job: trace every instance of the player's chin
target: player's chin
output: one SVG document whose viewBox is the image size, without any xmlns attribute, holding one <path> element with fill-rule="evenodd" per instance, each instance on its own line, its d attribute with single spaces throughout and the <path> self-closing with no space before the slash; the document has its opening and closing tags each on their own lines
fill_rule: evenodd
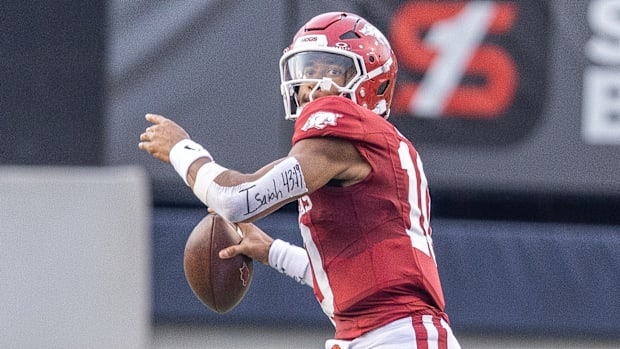
<svg viewBox="0 0 620 349">
<path fill-rule="evenodd" d="M 308 96 L 300 96 L 299 101 L 299 106 L 303 108 L 306 104 L 307 105 L 310 101 Z"/>
<path fill-rule="evenodd" d="M 338 94 L 337 91 L 315 91 L 315 92 L 313 95 L 313 96 L 312 100 L 316 100 L 321 98 L 323 97 L 336 95 Z M 307 103 L 311 102 L 309 101 L 311 100 L 307 99 Z"/>
<path fill-rule="evenodd" d="M 321 95 L 318 96 L 314 95 L 312 100 L 308 99 L 309 98 L 303 99 L 301 100 L 300 104 L 300 108 L 302 108 L 304 107 L 311 102 L 318 99 L 322 97 Z"/>
</svg>

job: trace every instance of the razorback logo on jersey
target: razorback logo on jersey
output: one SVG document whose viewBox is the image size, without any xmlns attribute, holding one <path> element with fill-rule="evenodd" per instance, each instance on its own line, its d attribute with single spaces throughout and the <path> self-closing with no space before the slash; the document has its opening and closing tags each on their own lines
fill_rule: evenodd
<svg viewBox="0 0 620 349">
<path fill-rule="evenodd" d="M 339 119 L 343 115 L 330 112 L 316 112 L 310 116 L 302 128 L 301 127 L 302 131 L 306 131 L 312 128 L 323 129 L 328 126 L 336 126 L 338 117 Z"/>
</svg>

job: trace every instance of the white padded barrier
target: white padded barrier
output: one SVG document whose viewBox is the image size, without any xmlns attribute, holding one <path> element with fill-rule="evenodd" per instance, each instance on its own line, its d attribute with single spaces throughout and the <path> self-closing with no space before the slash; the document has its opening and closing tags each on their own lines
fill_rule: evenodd
<svg viewBox="0 0 620 349">
<path fill-rule="evenodd" d="M 147 176 L 142 169 L 134 167 L 0 167 L 0 348 L 146 348 L 151 346 L 151 284 L 150 235 L 151 195 Z"/>
</svg>

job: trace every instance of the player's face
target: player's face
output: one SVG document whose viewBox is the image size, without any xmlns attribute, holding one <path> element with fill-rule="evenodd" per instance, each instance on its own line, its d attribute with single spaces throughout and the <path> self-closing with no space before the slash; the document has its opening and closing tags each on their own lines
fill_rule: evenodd
<svg viewBox="0 0 620 349">
<path fill-rule="evenodd" d="M 310 101 L 310 96 L 314 99 L 329 95 L 338 95 L 340 92 L 337 87 L 344 87 L 356 73 L 355 68 L 351 59 L 340 55 L 328 53 L 303 53 L 295 56 L 290 59 L 288 65 L 291 78 L 297 80 L 313 80 L 298 85 L 297 95 L 300 106 L 304 105 Z"/>
<path fill-rule="evenodd" d="M 341 86 L 346 86 L 347 71 L 346 67 L 337 64 L 320 62 L 314 62 L 303 68 L 303 79 L 316 79 L 320 80 L 324 78 L 330 78 L 333 84 L 329 85 L 329 89 L 325 90 L 323 87 L 319 87 L 313 94 L 314 99 L 324 96 L 331 95 L 336 95 L 340 93 L 335 85 Z M 301 84 L 298 94 L 302 106 L 310 101 L 309 95 L 316 85 L 316 83 Z"/>
</svg>

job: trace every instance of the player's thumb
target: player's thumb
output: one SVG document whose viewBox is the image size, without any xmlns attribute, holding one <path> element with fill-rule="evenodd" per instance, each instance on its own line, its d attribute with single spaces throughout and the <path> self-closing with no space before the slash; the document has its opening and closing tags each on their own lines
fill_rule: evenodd
<svg viewBox="0 0 620 349">
<path fill-rule="evenodd" d="M 240 252 L 237 246 L 230 246 L 221 250 L 220 250 L 218 254 L 221 259 L 228 259 L 236 256 L 241 253 Z"/>
</svg>

